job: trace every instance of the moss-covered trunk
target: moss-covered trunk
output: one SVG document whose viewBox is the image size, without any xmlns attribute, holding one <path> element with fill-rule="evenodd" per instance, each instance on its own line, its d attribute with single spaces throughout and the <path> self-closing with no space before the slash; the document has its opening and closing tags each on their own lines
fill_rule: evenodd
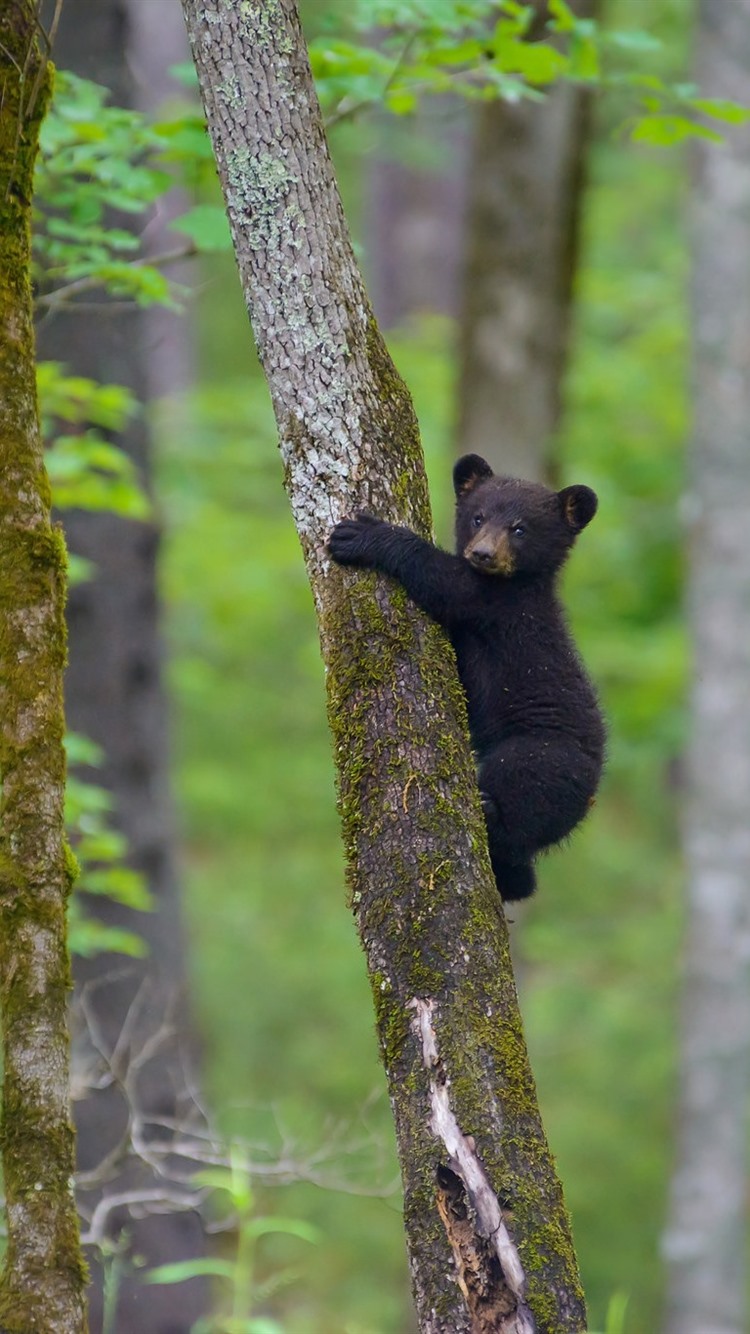
<svg viewBox="0 0 750 1334">
<path fill-rule="evenodd" d="M 249 311 L 274 403 L 287 483 L 319 615 L 352 901 L 369 968 L 381 1046 L 393 1104 L 405 1192 L 405 1218 L 417 1310 L 422 1334 L 457 1334 L 471 1330 L 559 1333 L 585 1329 L 585 1312 L 563 1199 L 543 1133 L 522 1033 L 501 907 L 490 872 L 458 681 L 447 641 L 390 583 L 369 574 L 344 574 L 327 559 L 325 541 L 334 521 L 363 507 L 428 534 L 430 513 L 418 432 L 408 391 L 396 373 L 375 325 L 354 259 L 329 158 L 294 0 L 183 0 Z"/>
<path fill-rule="evenodd" d="M 0 954 L 4 1071 L 1 1141 L 9 1243 L 0 1285 L 0 1329 L 28 1334 L 76 1334 L 85 1329 L 84 1273 L 72 1189 L 74 1142 L 68 1104 L 68 1043 L 66 1009 L 69 979 L 64 910 L 72 879 L 63 825 L 64 775 L 62 681 L 65 652 L 64 610 L 65 552 L 60 534 L 51 527 L 49 489 L 44 468 L 37 407 L 29 261 L 29 214 L 39 126 L 48 90 L 48 76 L 37 47 L 36 6 L 26 0 L 0 0 L 0 447 L 0 772 L 2 776 L 2 813 L 0 823 Z"/>
</svg>

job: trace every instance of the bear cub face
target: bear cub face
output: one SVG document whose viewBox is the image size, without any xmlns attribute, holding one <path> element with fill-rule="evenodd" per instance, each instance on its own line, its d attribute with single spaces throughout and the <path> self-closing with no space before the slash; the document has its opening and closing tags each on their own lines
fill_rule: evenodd
<svg viewBox="0 0 750 1334">
<path fill-rule="evenodd" d="M 489 576 L 505 578 L 553 575 L 563 564 L 578 534 L 593 519 L 598 504 L 595 492 L 584 485 L 570 486 L 557 493 L 543 485 L 494 475 L 487 462 L 477 455 L 466 455 L 455 464 L 453 477 L 456 500 L 456 552 L 470 563 L 474 569 Z"/>
</svg>

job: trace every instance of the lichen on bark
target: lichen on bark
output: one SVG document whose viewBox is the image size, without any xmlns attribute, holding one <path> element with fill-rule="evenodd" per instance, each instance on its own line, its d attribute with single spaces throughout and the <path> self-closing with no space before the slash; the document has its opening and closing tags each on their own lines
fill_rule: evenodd
<svg viewBox="0 0 750 1334">
<path fill-rule="evenodd" d="M 39 127 L 48 96 L 51 75 L 38 50 L 36 6 L 27 0 L 0 0 L 0 353 L 0 547 L 2 551 L 0 594 L 0 955 L 4 1076 L 0 1132 L 9 1240 L 0 1285 L 0 1327 L 9 1334 L 81 1334 L 86 1325 L 84 1295 L 85 1275 L 72 1190 L 74 1139 L 68 1104 L 67 996 L 70 984 L 64 909 L 71 886 L 71 862 L 64 839 L 63 802 L 65 777 L 63 705 L 65 550 L 61 534 L 51 527 L 49 487 L 44 466 L 37 405 L 30 277 L 30 204 Z"/>
<path fill-rule="evenodd" d="M 477 1327 L 456 1280 L 455 1256 L 438 1207 L 439 1168 L 459 1173 L 432 1122 L 430 1075 L 411 1022 L 415 1003 L 429 1004 L 452 1113 L 496 1196 L 512 1202 L 509 1235 L 525 1270 L 525 1295 L 540 1334 L 576 1334 L 586 1328 L 585 1309 L 561 1190 L 544 1136 L 521 1026 L 502 910 L 492 877 L 468 738 L 464 703 L 449 642 L 391 582 L 368 573 L 341 571 L 327 557 L 326 540 L 335 520 L 363 508 L 429 535 L 432 524 L 418 429 L 409 395 L 375 324 L 354 257 L 334 178 L 294 0 L 246 0 L 238 9 L 215 0 L 182 0 L 225 197 L 243 289 L 276 413 L 287 486 L 318 610 L 351 899 L 371 978 L 380 1044 L 394 1111 L 405 1196 L 404 1216 L 421 1334 L 459 1334 Z M 471 1226 L 480 1227 L 470 1202 Z"/>
</svg>

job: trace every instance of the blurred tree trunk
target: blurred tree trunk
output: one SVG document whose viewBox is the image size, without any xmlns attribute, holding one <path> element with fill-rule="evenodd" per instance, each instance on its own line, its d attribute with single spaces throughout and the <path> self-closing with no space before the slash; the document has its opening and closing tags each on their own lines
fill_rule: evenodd
<svg viewBox="0 0 750 1334">
<path fill-rule="evenodd" d="M 665 1334 L 740 1334 L 747 1329 L 747 1132 L 750 1085 L 750 675 L 750 227 L 750 137 L 746 126 L 729 132 L 721 146 L 701 142 L 695 153 L 692 204 L 694 261 L 693 372 L 695 419 L 691 466 L 689 602 L 694 651 L 688 810 L 684 826 L 688 889 L 677 1154 L 665 1248 L 669 1270 Z M 750 102 L 750 0 L 699 0 L 697 42 L 697 81 L 703 94 Z"/>
<path fill-rule="evenodd" d="M 443 635 L 383 579 L 333 568 L 324 546 L 334 520 L 363 506 L 428 533 L 430 515 L 418 432 L 408 392 L 396 373 L 377 329 L 356 267 L 329 158 L 294 0 L 231 8 L 219 0 L 183 0 L 243 285 L 275 409 L 288 490 L 308 568 L 320 622 L 353 908 L 368 962 L 381 1047 L 393 1104 L 405 1194 L 405 1222 L 421 1334 L 459 1334 L 483 1330 L 504 1334 L 563 1334 L 586 1329 L 584 1303 L 559 1183 L 546 1145 L 520 1022 L 501 906 L 491 877 L 460 688 Z"/>
<path fill-rule="evenodd" d="M 156 573 L 160 535 L 156 522 L 137 523 L 112 515 L 77 512 L 64 515 L 70 548 L 94 563 L 94 577 L 72 591 L 69 604 L 70 660 L 65 680 L 69 727 L 94 739 L 105 752 L 105 767 L 90 776 L 113 793 L 116 822 L 128 841 L 131 864 L 143 873 L 156 902 L 155 912 L 137 916 L 107 901 L 90 902 L 89 909 L 109 923 L 136 929 L 146 940 L 150 955 L 142 961 L 109 954 L 75 962 L 77 988 L 85 987 L 103 1042 L 111 1052 L 125 1032 L 118 1054 L 128 1067 L 161 1032 L 151 1058 L 142 1062 L 137 1077 L 138 1111 L 157 1117 L 178 1117 L 186 1111 L 191 1049 L 182 921 L 168 762 L 168 732 Z M 188 55 L 180 7 L 140 0 L 64 0 L 55 43 L 56 63 L 109 88 L 114 102 L 126 106 L 152 106 L 172 91 L 167 68 Z M 68 312 L 43 321 L 39 331 L 39 355 L 63 362 L 73 373 L 128 386 L 144 405 L 157 393 L 182 389 L 190 380 L 190 342 L 185 320 L 170 313 L 108 308 L 104 299 L 100 311 Z M 117 1334 L 162 1334 L 187 1330 L 203 1309 L 208 1287 L 201 1278 L 175 1287 L 144 1287 L 125 1265 L 117 1299 Z M 115 1211 L 111 1219 L 114 1234 L 127 1222 L 131 1251 L 154 1265 L 203 1253 L 201 1224 L 191 1213 L 176 1213 L 133 1221 Z M 118 1143 L 129 1111 L 117 1080 L 103 1087 L 89 1090 L 77 1104 L 80 1168 L 91 1172 Z M 147 491 L 150 487 L 152 441 L 147 415 L 142 413 L 117 441 L 136 462 Z M 106 1188 L 108 1194 L 155 1183 L 147 1167 L 130 1162 Z M 99 1330 L 102 1318 L 102 1271 L 94 1254 L 90 1310 L 92 1329 Z M 159 214 L 146 227 L 150 247 L 158 246 Z M 143 220 L 125 217 L 117 225 L 142 229 Z M 89 1065 L 84 1031 L 80 1065 Z"/>
<path fill-rule="evenodd" d="M 459 98 L 432 99 L 407 125 L 383 119 L 377 156 L 370 175 L 367 238 L 373 304 L 382 328 L 390 328 L 419 313 L 436 312 L 459 317 L 459 363 L 457 453 L 479 452 L 501 472 L 554 481 L 555 463 L 548 451 L 561 414 L 563 381 L 567 365 L 592 101 L 591 90 L 563 83 L 548 91 L 544 101 L 486 102 L 469 109 Z M 571 8 L 581 17 L 597 18 L 601 0 L 572 0 Z M 537 0 L 533 31 L 541 33 L 549 12 L 547 0 Z M 387 149 L 397 135 L 411 146 L 409 162 Z"/>
<path fill-rule="evenodd" d="M 460 305 L 461 262 L 465 234 L 468 174 L 467 157 L 473 119 L 471 108 L 459 97 L 432 97 L 407 120 L 384 115 L 377 119 L 377 150 L 368 175 L 365 226 L 368 278 L 373 306 L 381 328 L 393 328 L 416 316 L 437 313 L 455 317 Z M 409 146 L 409 160 L 405 162 L 399 154 L 406 142 Z"/>
<path fill-rule="evenodd" d="M 554 479 L 555 466 L 548 449 L 561 415 L 562 386 L 568 358 L 574 278 L 577 263 L 585 157 L 590 125 L 591 91 L 571 84 L 557 84 L 542 101 L 489 102 L 478 107 L 469 185 L 466 256 L 460 329 L 457 453 L 477 452 L 503 473 L 539 480 Z M 600 0 L 573 0 L 571 7 L 580 17 L 596 17 Z M 548 9 L 546 0 L 537 0 L 538 26 L 544 24 Z"/>
<path fill-rule="evenodd" d="M 8 1242 L 0 1285 L 0 1326 L 5 1334 L 81 1334 L 85 1329 L 85 1275 L 71 1184 L 74 1163 L 74 1134 L 69 1111 L 69 1050 L 66 1004 L 70 982 L 64 910 L 71 886 L 71 861 L 65 841 L 63 806 L 65 777 L 62 675 L 65 658 L 65 550 L 61 534 L 50 526 L 50 490 L 45 471 L 37 406 L 30 264 L 30 212 L 39 129 L 51 82 L 37 42 L 37 6 L 28 0 L 0 0 L 0 494 L 0 549 L 3 555 L 0 588 L 0 778 L 2 782 L 2 823 L 0 829 L 0 965 L 3 1042 L 2 1161 Z"/>
</svg>

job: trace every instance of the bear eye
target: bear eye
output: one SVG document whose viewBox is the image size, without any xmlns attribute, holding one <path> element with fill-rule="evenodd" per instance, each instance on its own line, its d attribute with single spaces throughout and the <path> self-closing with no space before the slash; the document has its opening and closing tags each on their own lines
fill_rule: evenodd
<svg viewBox="0 0 750 1334">
<path fill-rule="evenodd" d="M 484 520 L 483 519 L 483 515 L 480 513 L 474 516 L 472 520 L 473 526 L 476 528 L 480 528 Z"/>
<path fill-rule="evenodd" d="M 514 536 L 521 537 L 525 535 L 526 529 L 523 524 L 517 524 L 512 527 L 512 532 Z"/>
</svg>

